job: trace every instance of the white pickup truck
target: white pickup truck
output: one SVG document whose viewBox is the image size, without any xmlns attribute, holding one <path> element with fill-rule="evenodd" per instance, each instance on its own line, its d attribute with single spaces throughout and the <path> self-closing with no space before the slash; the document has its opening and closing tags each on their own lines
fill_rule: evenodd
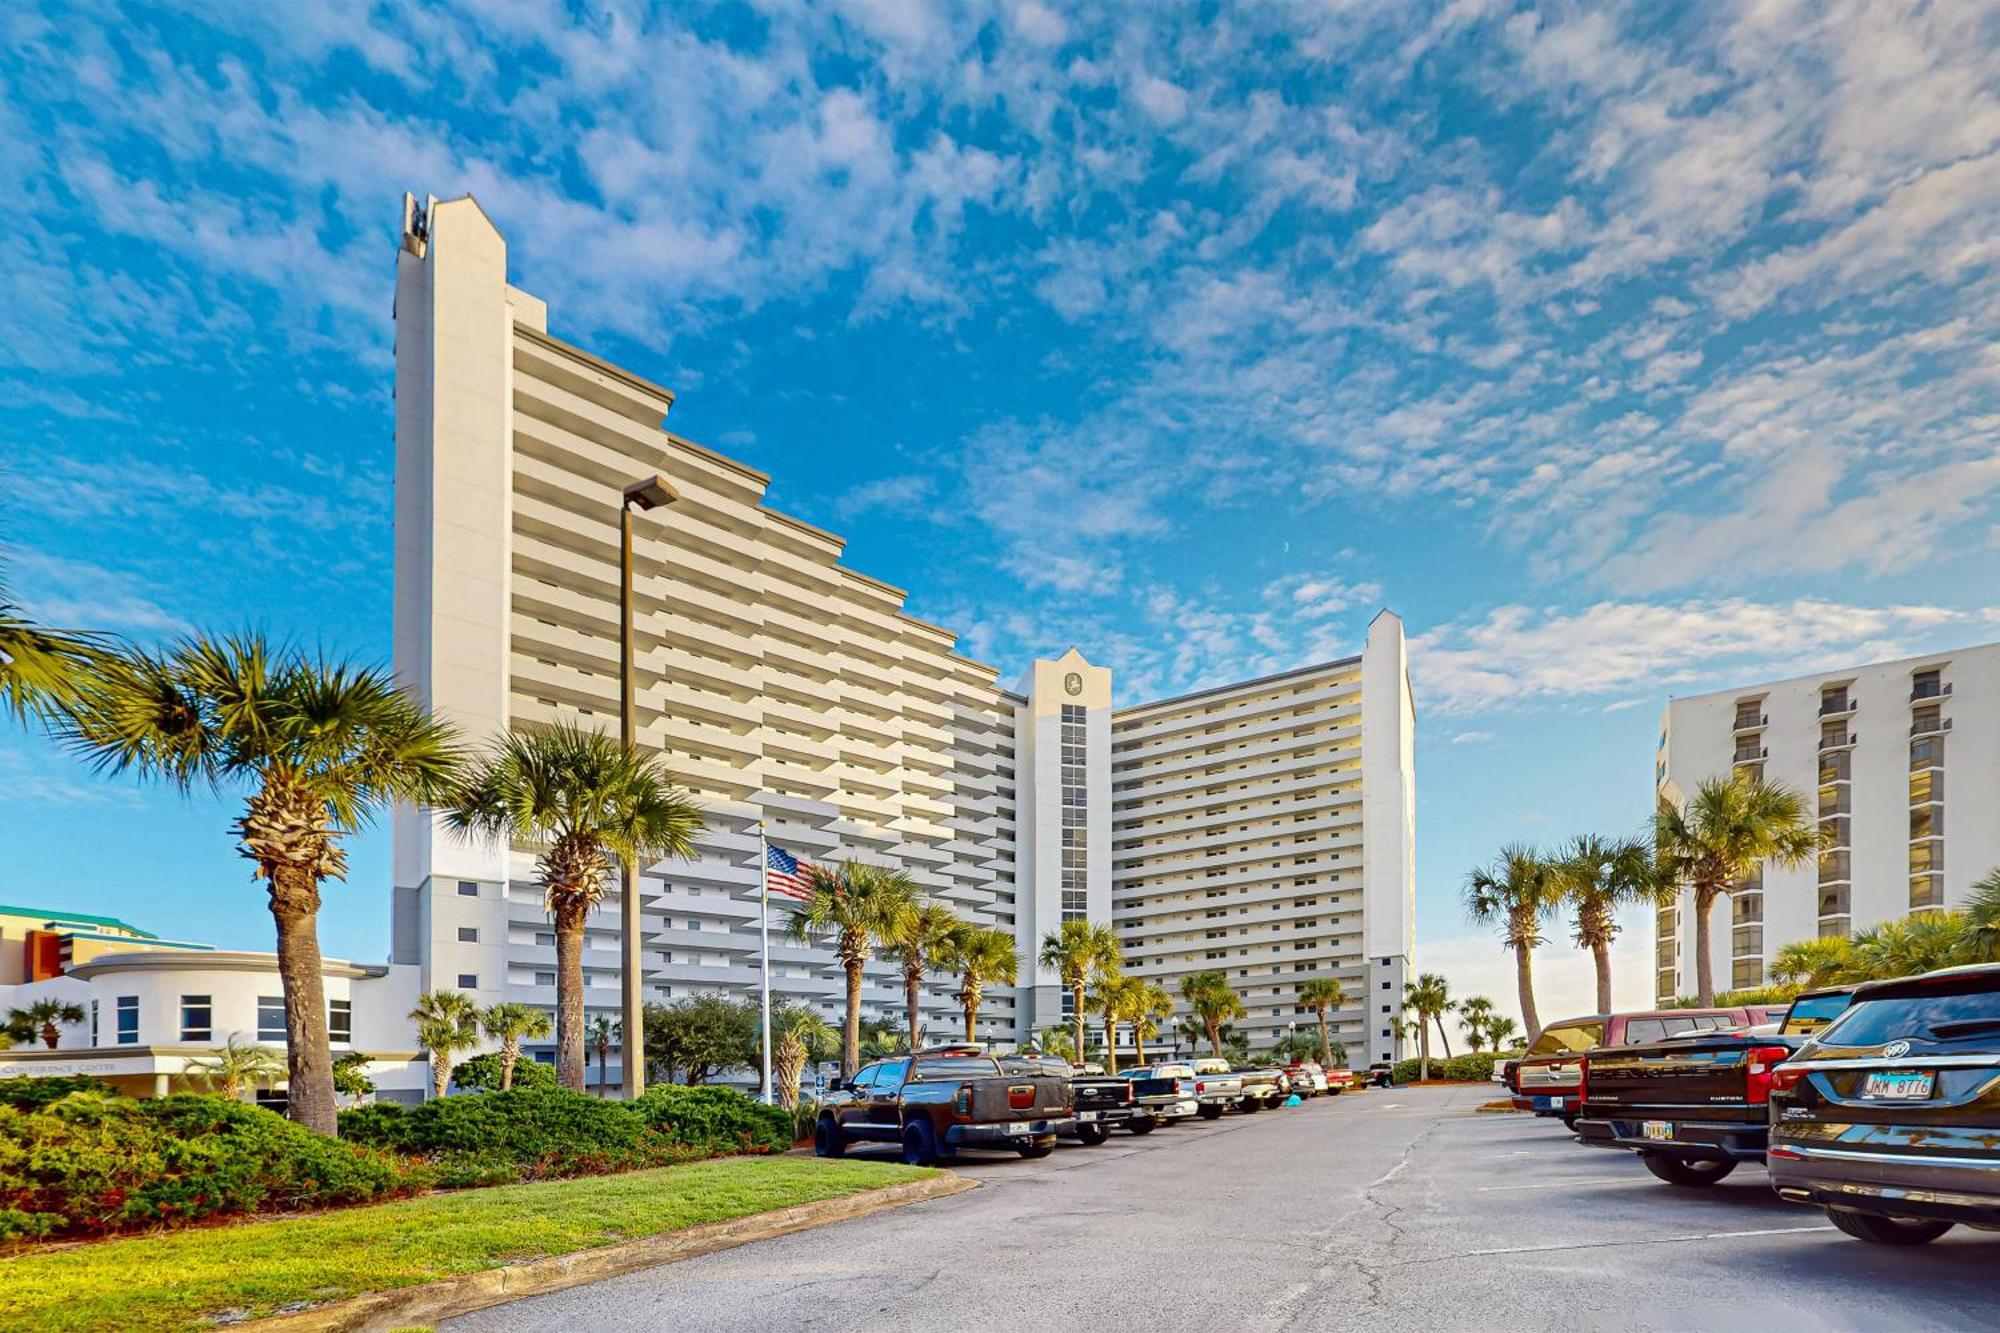
<svg viewBox="0 0 2000 1333">
<path fill-rule="evenodd" d="M 1243 1079 L 1232 1070 L 1226 1059 L 1206 1058 L 1192 1061 L 1196 1078 L 1194 1089 L 1200 1115 L 1208 1120 L 1218 1118 L 1227 1111 L 1239 1108 L 1245 1097 Z"/>
</svg>

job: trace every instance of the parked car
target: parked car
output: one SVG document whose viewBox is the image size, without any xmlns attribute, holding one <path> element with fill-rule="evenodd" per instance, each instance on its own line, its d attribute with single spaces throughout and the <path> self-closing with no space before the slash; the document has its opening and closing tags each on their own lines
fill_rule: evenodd
<svg viewBox="0 0 2000 1333">
<path fill-rule="evenodd" d="M 1290 1081 L 1291 1091 L 1304 1098 L 1317 1097 L 1333 1090 L 1324 1069 L 1317 1062 L 1304 1061 L 1292 1063 L 1284 1070 Z"/>
<path fill-rule="evenodd" d="M 1781 1199 L 1825 1207 L 1830 1220 L 1846 1234 L 1878 1244 L 1917 1245 L 1934 1240 L 1959 1223 L 2000 1230 L 2000 965 L 1983 964 L 1860 986 L 1842 1016 L 1812 1036 L 1778 1073 L 1771 1096 L 1770 1176 Z"/>
<path fill-rule="evenodd" d="M 1244 1100 L 1244 1090 L 1242 1078 L 1231 1070 L 1226 1060 L 1205 1057 L 1192 1062 L 1196 1077 L 1195 1092 L 1200 1114 L 1204 1119 L 1215 1119 L 1232 1109 L 1239 1109 Z"/>
<path fill-rule="evenodd" d="M 1291 1092 L 1289 1077 L 1281 1067 L 1267 1066 L 1232 1070 L 1241 1080 L 1244 1098 L 1238 1109 L 1247 1114 L 1282 1105 Z"/>
<path fill-rule="evenodd" d="M 997 1057 L 1002 1074 L 1038 1074 L 1069 1079 L 1074 1117 L 1070 1125 L 1059 1133 L 1074 1137 L 1089 1147 L 1104 1143 L 1116 1127 L 1134 1128 L 1134 1121 L 1144 1120 L 1144 1128 L 1134 1132 L 1146 1133 L 1156 1126 L 1150 1111 L 1142 1109 L 1137 1103 L 1134 1084 L 1126 1078 L 1085 1072 L 1059 1057 L 1017 1054 Z"/>
<path fill-rule="evenodd" d="M 1847 1005 L 1850 988 L 1830 988 L 1797 997 L 1783 1022 L 1701 1030 L 1655 1042 L 1598 1048 L 1582 1056 L 1581 1110 L 1575 1126 L 1580 1141 L 1588 1145 L 1634 1151 L 1654 1176 L 1681 1187 L 1706 1187 L 1726 1178 L 1741 1162 L 1763 1162 L 1769 1134 L 1769 1103 L 1777 1071 L 1807 1039 L 1807 1032 Z"/>
<path fill-rule="evenodd" d="M 1324 1068 L 1323 1073 L 1327 1083 L 1326 1091 L 1331 1095 L 1339 1095 L 1344 1091 L 1351 1091 L 1365 1086 L 1364 1076 L 1351 1069 L 1337 1068 Z"/>
<path fill-rule="evenodd" d="M 851 1141 L 868 1140 L 901 1143 L 905 1162 L 928 1164 L 962 1149 L 1009 1149 L 1031 1159 L 1051 1153 L 1058 1134 L 1074 1125 L 1070 1079 L 1050 1074 L 1004 1074 L 995 1059 L 962 1048 L 947 1047 L 873 1062 L 826 1094 L 815 1128 L 815 1151 L 819 1156 L 842 1157 Z"/>
<path fill-rule="evenodd" d="M 1143 1129 L 1136 1120 L 1130 1127 L 1134 1133 L 1145 1133 L 1157 1126 L 1195 1117 L 1200 1114 L 1200 1102 L 1196 1091 L 1199 1079 L 1192 1065 L 1184 1063 L 1162 1063 L 1125 1070 L 1122 1076 L 1133 1083 L 1136 1103 L 1151 1114 L 1153 1120 Z"/>
<path fill-rule="evenodd" d="M 1575 1127 L 1580 1099 L 1580 1056 L 1593 1048 L 1657 1042 L 1674 1035 L 1770 1021 L 1783 1011 L 1782 1005 L 1726 1008 L 1662 1010 L 1617 1014 L 1597 1014 L 1564 1019 L 1546 1026 L 1520 1059 L 1510 1063 L 1509 1088 L 1515 1109 L 1533 1111 L 1537 1116 L 1560 1118 L 1567 1128 Z"/>
</svg>

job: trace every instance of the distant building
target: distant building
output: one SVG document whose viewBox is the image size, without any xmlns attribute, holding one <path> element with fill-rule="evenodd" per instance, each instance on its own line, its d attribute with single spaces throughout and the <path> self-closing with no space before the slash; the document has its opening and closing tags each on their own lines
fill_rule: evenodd
<svg viewBox="0 0 2000 1333">
<path fill-rule="evenodd" d="M 204 950 L 210 946 L 163 940 L 116 918 L 27 907 L 0 906 L 0 986 L 47 979 L 103 955 L 136 950 Z"/>
<path fill-rule="evenodd" d="M 1764 985 L 1773 953 L 1786 943 L 1816 936 L 1843 936 L 1919 910 L 1960 906 L 1973 883 L 2000 862 L 2000 675 L 2000 645 L 1985 645 L 1674 699 L 1664 715 L 1654 775 L 1659 793 L 1679 801 L 1706 778 L 1738 773 L 1774 780 L 1805 795 L 1814 816 L 1831 831 L 1832 845 L 1815 863 L 1792 869 L 1767 868 L 1734 887 L 1712 923 L 1712 971 L 1720 988 Z M 1686 896 L 1657 915 L 1656 992 L 1661 999 L 1694 991 L 1692 896 Z"/>
<path fill-rule="evenodd" d="M 471 198 L 407 203 L 396 296 L 397 489 L 395 658 L 398 677 L 474 740 L 564 717 L 616 733 L 619 714 L 619 512 L 623 487 L 659 474 L 681 498 L 635 520 L 638 734 L 700 801 L 708 825 L 693 859 L 642 867 L 645 997 L 661 1002 L 706 992 L 750 997 L 759 987 L 757 834 L 812 862 L 850 858 L 899 866 L 966 918 L 1014 932 L 1023 961 L 1020 987 L 994 988 L 982 1010 L 979 1037 L 1014 1043 L 1065 1018 L 1070 998 L 1035 958 L 1044 935 L 1072 916 L 1115 925 L 1138 973 L 1168 985 L 1203 967 L 1223 970 L 1251 1010 L 1239 1027 L 1260 1046 L 1305 1020 L 1295 992 L 1308 976 L 1338 976 L 1352 998 L 1339 1026 L 1354 1061 L 1386 1056 L 1413 940 L 1413 727 L 1401 620 L 1380 614 L 1358 656 L 1180 698 L 1115 707 L 1111 672 L 1076 649 L 1031 663 L 1012 689 L 995 668 L 962 655 L 953 632 L 909 615 L 904 592 L 843 564 L 844 540 L 770 506 L 770 476 L 664 429 L 673 393 L 552 334 L 545 302 L 508 284 L 506 241 Z M 395 822 L 394 961 L 422 968 L 424 986 L 553 1007 L 555 943 L 531 856 L 462 838 L 408 811 Z M 844 988 L 829 948 L 774 941 L 769 982 L 776 997 L 838 1013 Z M 621 971 L 616 885 L 588 922 L 583 961 L 587 1008 L 616 1014 Z M 862 995 L 867 1013 L 902 1024 L 903 992 L 893 967 L 871 963 Z M 937 977 L 922 992 L 929 1032 L 959 1034 L 952 982 Z"/>
</svg>

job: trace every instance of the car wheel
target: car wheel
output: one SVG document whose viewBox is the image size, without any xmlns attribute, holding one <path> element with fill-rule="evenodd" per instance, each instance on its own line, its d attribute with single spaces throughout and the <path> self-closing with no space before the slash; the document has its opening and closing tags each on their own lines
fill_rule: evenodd
<svg viewBox="0 0 2000 1333">
<path fill-rule="evenodd" d="M 1219 1119 L 1224 1112 L 1224 1108 L 1218 1103 L 1202 1103 L 1199 1108 L 1199 1114 L 1201 1118 L 1209 1120 Z"/>
<path fill-rule="evenodd" d="M 1087 1146 L 1096 1146 L 1105 1142 L 1110 1137 L 1110 1130 L 1108 1126 L 1101 1124 L 1078 1125 L 1077 1134 L 1080 1142 Z"/>
<path fill-rule="evenodd" d="M 1940 1237 L 1952 1228 L 1953 1223 L 1939 1220 L 1903 1219 L 1830 1208 L 1826 1210 L 1830 1221 L 1847 1235 L 1873 1243 L 1895 1246 L 1912 1246 L 1926 1244 Z"/>
<path fill-rule="evenodd" d="M 1737 1162 L 1691 1159 L 1685 1159 L 1654 1152 L 1644 1152 L 1639 1155 L 1649 1170 L 1659 1179 L 1678 1186 L 1695 1188 L 1710 1186 L 1722 1180 L 1735 1170 Z"/>
<path fill-rule="evenodd" d="M 1037 1144 L 1018 1149 L 1019 1154 L 1022 1158 L 1032 1160 L 1048 1157 L 1053 1151 L 1053 1145 L 1047 1144 Z"/>
<path fill-rule="evenodd" d="M 1262 1105 L 1259 1100 L 1252 1098 L 1245 1098 L 1237 1105 L 1242 1114 L 1253 1114 L 1262 1109 Z"/>
<path fill-rule="evenodd" d="M 832 1116 L 822 1116 L 815 1126 L 814 1145 L 815 1156 L 837 1158 L 845 1156 L 847 1148 L 846 1138 Z"/>
<path fill-rule="evenodd" d="M 1127 1122 L 1127 1127 L 1133 1135 L 1144 1135 L 1150 1133 L 1159 1126 L 1159 1121 L 1151 1117 L 1138 1117 Z"/>
<path fill-rule="evenodd" d="M 1330 1087 L 1327 1091 L 1327 1095 L 1339 1097 L 1343 1089 L 1336 1087 Z"/>
<path fill-rule="evenodd" d="M 1572 1114 L 1570 1115 L 1564 1115 L 1560 1117 L 1565 1129 L 1573 1132 L 1580 1117 Z"/>
<path fill-rule="evenodd" d="M 929 1166 L 935 1164 L 937 1157 L 935 1134 L 930 1122 L 920 1119 L 906 1124 L 902 1137 L 902 1160 L 906 1165 Z"/>
</svg>

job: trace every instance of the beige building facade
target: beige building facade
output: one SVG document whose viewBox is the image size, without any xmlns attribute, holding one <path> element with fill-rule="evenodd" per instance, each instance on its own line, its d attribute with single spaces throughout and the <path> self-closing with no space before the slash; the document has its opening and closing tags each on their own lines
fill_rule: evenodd
<svg viewBox="0 0 2000 1333">
<path fill-rule="evenodd" d="M 1173 758 L 1176 782 L 1200 780 L 1202 768 L 1154 734 L 1176 731 L 1163 704 L 1115 711 L 1110 671 L 1071 651 L 1036 663 L 1009 689 L 994 668 L 960 653 L 954 633 L 907 613 L 904 592 L 844 564 L 842 539 L 765 504 L 770 477 L 665 429 L 673 394 L 551 334 L 545 304 L 506 283 L 506 242 L 473 199 L 407 201 L 397 284 L 396 668 L 401 678 L 475 740 L 565 717 L 615 733 L 619 715 L 619 505 L 624 486 L 657 473 L 680 498 L 635 520 L 638 734 L 700 802 L 707 824 L 695 857 L 642 868 L 645 999 L 758 990 L 758 834 L 808 861 L 863 860 L 898 866 L 966 918 L 1015 932 L 1024 963 L 1021 987 L 988 993 L 978 1036 L 1010 1043 L 1061 1019 L 1060 987 L 1033 961 L 1042 935 L 1071 913 L 1106 922 L 1122 917 L 1119 760 L 1129 742 Z M 1343 966 L 1374 998 L 1365 958 L 1407 959 L 1411 932 L 1411 728 L 1400 621 L 1379 619 L 1363 657 L 1310 670 L 1311 696 L 1270 711 L 1248 702 L 1230 711 L 1295 730 L 1326 726 L 1330 775 L 1303 788 L 1310 823 L 1268 831 L 1321 838 L 1340 864 L 1342 905 L 1309 933 L 1341 941 L 1284 960 Z M 529 855 L 456 837 L 430 818 L 404 811 L 395 824 L 394 961 L 419 966 L 424 986 L 553 1007 L 555 946 Z M 830 950 L 773 940 L 770 980 L 774 996 L 836 1012 L 843 990 Z M 584 958 L 588 1006 L 616 1013 L 621 972 L 616 885 L 589 922 Z M 1259 936 L 1257 1035 L 1274 1033 L 1284 985 Z M 956 1036 L 961 1026 L 949 979 L 938 978 L 923 997 L 927 1033 Z M 869 969 L 863 1004 L 885 1018 L 901 1016 L 900 978 L 882 964 Z M 1259 745 L 1259 771 L 1304 769 L 1301 747 Z M 1220 818 L 1220 808 L 1194 801 L 1181 822 Z M 1155 961 L 1149 942 L 1144 966 L 1169 979 L 1180 962 Z"/>
</svg>

